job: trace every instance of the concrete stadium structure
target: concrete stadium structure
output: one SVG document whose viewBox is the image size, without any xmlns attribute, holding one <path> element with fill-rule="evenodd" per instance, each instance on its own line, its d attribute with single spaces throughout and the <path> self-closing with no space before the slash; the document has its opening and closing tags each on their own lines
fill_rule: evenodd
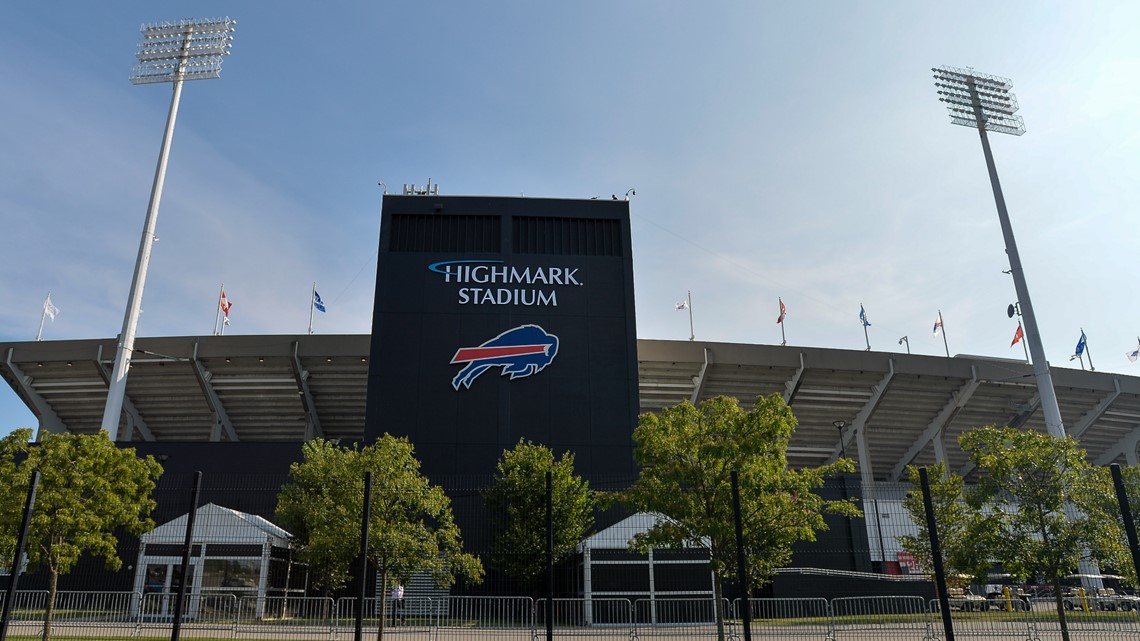
<svg viewBox="0 0 1140 641">
<path fill-rule="evenodd" d="M 899 480 L 908 464 L 929 464 L 941 459 L 968 477 L 972 468 L 955 442 L 959 434 L 974 427 L 992 424 L 1044 429 L 1031 367 L 1023 362 L 970 356 L 940 357 L 818 348 L 638 339 L 637 344 L 640 412 L 651 412 L 686 400 L 696 402 L 717 395 L 737 396 L 746 406 L 758 395 L 780 393 L 791 406 L 800 422 L 788 454 L 793 466 L 819 465 L 845 454 L 857 460 L 862 483 Z M 315 437 L 363 441 L 371 338 L 366 335 L 230 336 L 143 338 L 137 342 L 119 440 L 137 443 L 298 443 Z M 0 343 L 0 373 L 39 420 L 39 432 L 93 433 L 99 430 L 115 348 L 114 339 Z M 1136 463 L 1140 434 L 1140 377 L 1069 369 L 1052 370 L 1067 432 L 1080 440 L 1094 464 Z M 839 419 L 848 424 L 840 433 L 833 424 Z"/>
</svg>

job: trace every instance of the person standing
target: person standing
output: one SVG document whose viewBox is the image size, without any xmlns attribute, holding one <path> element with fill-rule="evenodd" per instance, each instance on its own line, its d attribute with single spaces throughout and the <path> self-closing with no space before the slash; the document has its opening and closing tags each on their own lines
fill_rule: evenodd
<svg viewBox="0 0 1140 641">
<path fill-rule="evenodd" d="M 400 623 L 405 622 L 404 607 L 404 587 L 398 582 L 395 582 L 390 594 L 391 600 L 391 625 L 396 626 L 398 617 Z"/>
</svg>

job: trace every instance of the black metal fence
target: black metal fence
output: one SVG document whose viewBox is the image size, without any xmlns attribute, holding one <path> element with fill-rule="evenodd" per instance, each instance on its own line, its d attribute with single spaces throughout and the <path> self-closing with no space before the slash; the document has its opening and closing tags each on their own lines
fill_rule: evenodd
<svg viewBox="0 0 1140 641">
<path fill-rule="evenodd" d="M 491 478 L 446 479 L 443 483 L 466 550 L 480 559 L 486 573 L 481 582 L 461 582 L 443 589 L 427 572 L 403 577 L 402 594 L 383 584 L 374 564 L 361 564 L 359 554 L 351 560 L 348 580 L 335 587 L 322 586 L 311 561 L 297 545 L 303 533 L 287 531 L 278 515 L 278 499 L 286 477 L 164 475 L 155 491 L 154 529 L 138 537 L 119 534 L 120 569 L 107 569 L 102 559 L 85 557 L 59 580 L 49 632 L 56 638 L 155 638 L 344 639 L 396 635 L 402 639 L 647 638 L 755 638 L 761 636 L 812 639 L 872 638 L 931 639 L 959 636 L 1049 638 L 1059 631 L 1053 600 L 1046 598 L 1048 587 L 977 595 L 934 586 L 946 577 L 928 575 L 903 549 L 898 539 L 928 525 L 914 522 L 902 504 L 911 484 L 879 484 L 866 491 L 853 474 L 833 481 L 820 491 L 827 498 L 858 497 L 863 517 L 830 517 L 818 540 L 796 545 L 792 568 L 780 570 L 769 584 L 747 596 L 732 582 L 725 582 L 721 600 L 716 598 L 708 551 L 696 540 L 690 548 L 631 552 L 629 539 L 653 524 L 654 515 L 633 514 L 605 501 L 593 512 L 591 529 L 570 552 L 555 557 L 545 544 L 549 529 L 545 511 L 530 515 L 537 539 L 525 549 L 496 549 L 504 519 L 486 507 Z M 1086 593 L 1069 599 L 1071 639 L 1140 638 L 1140 598 L 1118 593 Z M 40 567 L 10 574 L 3 584 L 4 635 L 44 638 L 50 597 L 48 574 Z M 491 562 L 512 556 L 540 565 L 538 574 L 524 575 Z M 634 479 L 618 478 L 592 481 L 591 488 L 601 494 L 620 493 Z M 370 500 L 381 503 L 391 496 L 382 479 L 372 479 Z M 349 513 L 359 533 L 364 510 Z M 738 559 L 747 566 L 750 552 L 741 546 Z M 532 489 L 545 497 L 546 487 Z"/>
</svg>

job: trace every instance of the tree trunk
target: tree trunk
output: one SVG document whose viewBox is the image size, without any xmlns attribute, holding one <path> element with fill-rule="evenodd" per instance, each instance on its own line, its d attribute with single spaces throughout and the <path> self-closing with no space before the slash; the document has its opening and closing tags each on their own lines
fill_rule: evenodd
<svg viewBox="0 0 1140 641">
<path fill-rule="evenodd" d="M 1063 641 L 1070 641 L 1069 633 L 1067 625 L 1067 621 L 1059 578 L 1059 576 L 1055 575 L 1051 579 L 1055 594 L 1055 604 L 1057 609 L 1060 628 Z"/>
<path fill-rule="evenodd" d="M 387 616 L 388 577 L 387 568 L 381 569 L 381 588 L 380 593 L 377 597 L 380 605 L 380 615 L 378 624 L 377 641 L 383 641 Z"/>
<path fill-rule="evenodd" d="M 714 590 L 714 607 L 716 618 L 716 628 L 718 641 L 725 641 L 724 618 L 724 613 L 722 607 L 722 596 L 723 592 L 720 574 L 714 572 L 713 584 Z"/>
<path fill-rule="evenodd" d="M 58 571 L 53 569 L 50 574 L 49 592 L 45 609 L 45 615 L 44 626 L 42 636 L 42 641 L 49 641 L 51 636 L 52 620 L 53 620 L 58 582 Z"/>
</svg>

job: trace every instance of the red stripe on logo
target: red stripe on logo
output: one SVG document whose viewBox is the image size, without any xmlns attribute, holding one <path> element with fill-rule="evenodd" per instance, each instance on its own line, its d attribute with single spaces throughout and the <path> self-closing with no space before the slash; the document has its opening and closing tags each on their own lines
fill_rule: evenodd
<svg viewBox="0 0 1140 641">
<path fill-rule="evenodd" d="M 546 353 L 547 345 L 531 345 L 484 347 L 460 348 L 452 359 L 451 364 L 489 358 L 509 356 L 517 356 Z"/>
</svg>

